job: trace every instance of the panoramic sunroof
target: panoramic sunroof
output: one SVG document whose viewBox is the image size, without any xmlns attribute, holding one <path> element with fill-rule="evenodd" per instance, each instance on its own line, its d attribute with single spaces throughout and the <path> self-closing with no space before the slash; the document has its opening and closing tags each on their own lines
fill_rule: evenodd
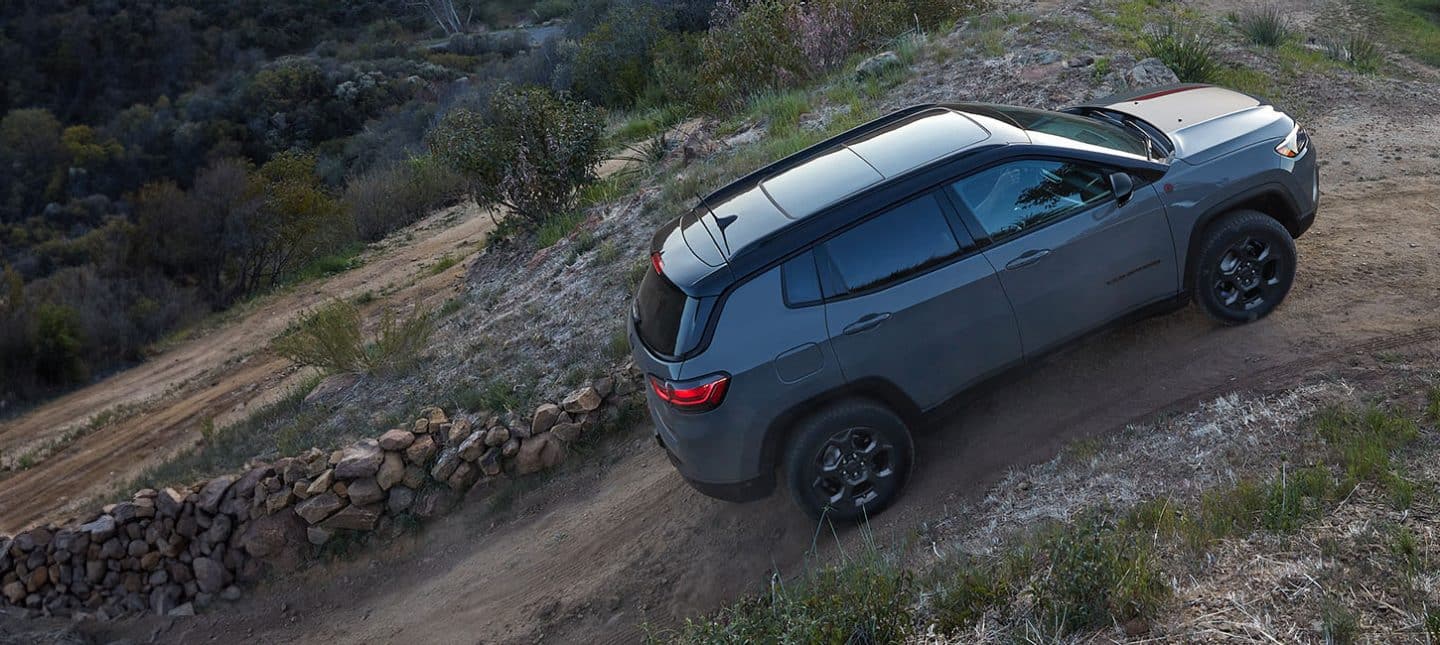
<svg viewBox="0 0 1440 645">
<path fill-rule="evenodd" d="M 845 197 L 886 178 L 852 150 L 842 147 L 779 174 L 759 184 L 765 193 L 786 216 L 795 219 L 807 216 Z"/>
</svg>

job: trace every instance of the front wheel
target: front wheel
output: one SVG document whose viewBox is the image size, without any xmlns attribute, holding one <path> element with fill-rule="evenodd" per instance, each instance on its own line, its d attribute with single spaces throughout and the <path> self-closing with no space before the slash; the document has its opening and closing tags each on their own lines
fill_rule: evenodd
<svg viewBox="0 0 1440 645">
<path fill-rule="evenodd" d="M 793 435 L 786 454 L 785 469 L 792 499 L 814 519 L 827 518 L 842 522 L 856 522 L 879 513 L 896 499 L 908 478 L 913 461 L 913 443 L 907 426 L 894 412 L 879 404 L 858 399 L 829 407 L 803 421 Z"/>
<path fill-rule="evenodd" d="M 1275 309 L 1285 297 L 1293 284 L 1297 263 L 1297 252 L 1291 235 L 1278 221 L 1259 212 L 1243 210 L 1226 214 L 1206 230 L 1203 237 L 1192 283 L 1196 301 L 1208 316 L 1224 324 L 1235 325 L 1251 322 L 1267 315 Z"/>
</svg>

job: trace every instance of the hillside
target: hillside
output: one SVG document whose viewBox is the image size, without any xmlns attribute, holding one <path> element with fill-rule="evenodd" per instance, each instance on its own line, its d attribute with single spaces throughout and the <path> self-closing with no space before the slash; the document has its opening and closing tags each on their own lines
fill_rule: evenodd
<svg viewBox="0 0 1440 645">
<path fill-rule="evenodd" d="M 1204 72 L 1207 80 L 1262 94 L 1305 122 L 1322 161 L 1323 203 L 1315 227 L 1298 241 L 1302 269 L 1284 307 L 1256 324 L 1221 330 L 1192 308 L 1099 335 L 977 393 L 916 439 L 923 462 L 902 502 L 862 528 L 815 526 L 780 495 L 745 506 L 714 501 L 686 487 L 653 444 L 648 419 L 617 393 L 617 421 L 566 449 L 562 464 L 542 475 L 483 478 L 451 514 L 317 546 L 302 565 L 261 580 L 237 601 L 214 601 L 196 617 L 144 616 L 56 621 L 0 609 L 0 628 L 56 639 L 286 642 L 423 640 L 434 642 L 839 641 L 855 635 L 881 642 L 1425 642 L 1440 636 L 1435 499 L 1440 430 L 1440 227 L 1440 70 L 1440 21 L 1426 31 L 1424 2 L 1284 3 L 1287 36 L 1271 46 L 1257 42 L 1251 5 L 1218 1 L 1096 0 L 966 6 L 959 18 L 833 53 L 833 61 L 726 105 L 633 102 L 606 117 L 609 164 L 577 193 L 574 208 L 527 229 L 503 209 L 483 210 L 467 201 L 430 210 L 359 253 L 347 269 L 270 291 L 162 346 L 145 362 L 32 408 L 0 424 L 0 454 L 33 456 L 0 475 L 0 533 L 92 513 L 101 503 L 304 454 L 312 446 L 328 451 L 404 423 L 429 404 L 499 427 L 527 427 L 537 406 L 613 372 L 626 362 L 623 316 L 651 232 L 707 191 L 765 162 L 892 109 L 923 101 L 992 101 L 1051 108 Z M 432 328 L 405 368 L 325 376 L 282 355 L 275 345 L 335 301 L 354 303 L 367 339 L 391 316 L 433 315 Z M 1160 56 L 1155 34 L 1179 21 L 1211 67 L 1200 70 Z M 893 50 L 895 61 L 876 73 L 871 53 Z M 636 81 L 664 76 L 659 64 Z"/>
</svg>

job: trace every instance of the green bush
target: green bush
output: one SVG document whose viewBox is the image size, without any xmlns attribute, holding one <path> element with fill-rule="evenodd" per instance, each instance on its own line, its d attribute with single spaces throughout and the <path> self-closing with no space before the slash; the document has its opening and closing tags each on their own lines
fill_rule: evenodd
<svg viewBox="0 0 1440 645">
<path fill-rule="evenodd" d="M 1328 57 L 1363 73 L 1377 73 L 1384 62 L 1384 57 L 1375 38 L 1363 32 L 1335 35 L 1324 39 L 1323 43 Z"/>
<path fill-rule="evenodd" d="M 708 619 L 688 622 L 674 633 L 650 635 L 650 642 L 700 643 L 808 643 L 812 644 L 901 643 L 914 631 L 915 617 L 912 609 L 916 591 L 911 576 L 871 553 L 859 560 L 820 570 L 798 581 L 776 584 L 768 595 L 745 599 Z"/>
<path fill-rule="evenodd" d="M 1193 30 L 1171 21 L 1149 31 L 1142 37 L 1142 44 L 1149 54 L 1158 58 L 1175 72 L 1181 82 L 1212 83 L 1220 73 L 1221 67 L 1217 60 L 1217 52 L 1213 38 L 1201 31 Z"/>
<path fill-rule="evenodd" d="M 361 315 L 357 307 L 349 302 L 337 299 L 304 315 L 272 344 L 276 352 L 301 365 L 313 366 L 330 373 L 363 372 L 374 374 L 390 374 L 402 372 L 415 364 L 426 347 L 433 328 L 433 321 L 430 315 L 418 311 L 402 318 L 388 309 L 383 313 L 374 341 L 368 344 L 363 336 Z"/>
<path fill-rule="evenodd" d="M 540 88 L 516 89 L 505 85 L 491 96 L 489 118 L 471 109 L 455 109 L 426 138 L 437 157 L 464 177 L 479 207 L 504 206 L 529 228 L 567 211 L 575 202 L 577 190 L 595 179 L 595 170 L 603 156 L 604 123 L 599 111 L 587 103 L 574 101 Z"/>
<path fill-rule="evenodd" d="M 1169 597 L 1170 590 L 1155 562 L 1151 547 L 1138 535 L 1116 530 L 1098 518 L 1086 518 L 1060 531 L 1041 545 L 1041 555 L 1048 561 L 1049 569 L 1035 584 L 1036 605 L 1041 621 L 1062 634 L 1153 615 Z"/>
<path fill-rule="evenodd" d="M 803 55 L 792 39 L 786 20 L 789 4 L 780 0 L 758 0 L 725 22 L 712 26 L 700 43 L 703 61 L 698 71 L 702 89 L 696 100 L 704 108 L 733 107 L 750 93 L 782 87 L 803 79 L 806 69 Z"/>
<path fill-rule="evenodd" d="M 40 377 L 53 384 L 69 384 L 82 382 L 88 378 L 88 370 L 82 354 L 85 342 L 77 309 L 69 306 L 46 303 L 39 306 L 35 315 L 34 347 L 33 352 L 36 362 L 36 372 Z"/>
<path fill-rule="evenodd" d="M 1238 15 L 1237 19 L 1239 28 L 1253 43 L 1267 47 L 1276 47 L 1284 44 L 1292 38 L 1292 28 L 1288 13 L 1277 5 L 1272 4 L 1258 7 L 1250 7 Z"/>
</svg>

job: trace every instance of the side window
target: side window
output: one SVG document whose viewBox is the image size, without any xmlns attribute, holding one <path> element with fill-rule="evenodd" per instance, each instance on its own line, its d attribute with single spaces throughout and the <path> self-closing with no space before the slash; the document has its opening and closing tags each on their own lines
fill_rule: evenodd
<svg viewBox="0 0 1440 645">
<path fill-rule="evenodd" d="M 1108 199 L 1111 195 L 1107 174 L 1098 168 L 1084 164 L 1049 160 L 1024 160 L 993 167 L 952 184 L 952 190 L 979 221 L 986 233 L 993 239 L 1009 238 L 1086 209 Z"/>
<path fill-rule="evenodd" d="M 824 244 L 824 252 L 829 258 L 840 293 L 853 293 L 876 289 L 919 273 L 956 256 L 962 252 L 935 194 L 931 193 L 885 212 L 841 233 Z"/>
<path fill-rule="evenodd" d="M 800 307 L 819 303 L 822 299 L 813 251 L 808 251 L 782 264 L 782 282 L 786 304 L 792 307 Z"/>
</svg>

